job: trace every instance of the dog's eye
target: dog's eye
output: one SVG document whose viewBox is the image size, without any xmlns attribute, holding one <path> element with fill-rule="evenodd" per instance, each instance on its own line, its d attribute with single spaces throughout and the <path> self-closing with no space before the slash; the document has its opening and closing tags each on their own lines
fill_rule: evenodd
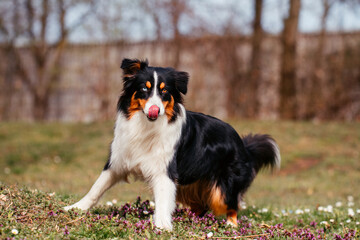
<svg viewBox="0 0 360 240">
<path fill-rule="evenodd" d="M 147 92 L 148 90 L 148 88 L 146 87 L 144 87 L 140 90 L 143 92 Z"/>
<path fill-rule="evenodd" d="M 166 93 L 167 91 L 168 90 L 164 89 L 163 88 L 162 93 Z"/>
</svg>

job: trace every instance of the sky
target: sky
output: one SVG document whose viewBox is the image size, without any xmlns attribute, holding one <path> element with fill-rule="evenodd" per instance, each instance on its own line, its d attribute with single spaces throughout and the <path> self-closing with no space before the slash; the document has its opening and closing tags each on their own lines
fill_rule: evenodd
<svg viewBox="0 0 360 240">
<path fill-rule="evenodd" d="M 203 23 L 205 22 L 209 31 L 214 34 L 223 34 L 224 26 L 229 24 L 240 33 L 247 34 L 251 33 L 251 23 L 254 15 L 253 8 L 254 0 L 188 0 L 192 11 L 192 15 L 182 17 L 180 21 L 180 29 L 182 33 L 187 34 L 192 33 L 199 23 L 198 18 Z M 103 14 L 107 15 L 121 16 L 122 20 L 113 26 L 113 31 L 122 33 L 118 35 L 126 36 L 129 40 L 140 41 L 145 39 L 150 40 L 155 39 L 155 27 L 150 16 L 139 7 L 140 1 L 132 0 L 134 1 L 119 0 L 121 1 L 112 0 L 105 3 L 99 11 Z M 345 4 L 338 3 L 333 5 L 330 11 L 326 26 L 328 31 L 360 31 L 360 4 L 355 8 Z M 288 7 L 288 0 L 264 0 L 262 25 L 265 31 L 273 34 L 277 34 L 281 32 L 283 27 L 283 18 L 286 18 Z M 322 11 L 322 0 L 302 0 L 302 5 L 299 22 L 299 31 L 305 33 L 315 32 L 320 30 L 321 17 Z M 93 27 L 92 32 L 89 38 L 89 27 L 85 27 L 74 32 L 70 37 L 71 42 L 82 42 L 91 39 L 101 41 L 101 35 L 93 29 L 99 26 L 94 19 L 90 19 L 88 25 Z M 164 27 L 163 34 L 165 38 L 171 36 L 171 29 Z M 121 13 L 111 6 L 110 2 L 116 2 L 120 5 Z M 76 18 L 78 12 L 74 11 L 68 19 Z M 167 21 L 166 16 L 162 21 Z"/>
<path fill-rule="evenodd" d="M 339 30 L 348 31 L 360 30 L 360 6 L 354 8 L 343 4 L 335 3 L 331 9 L 329 15 L 327 23 L 327 27 L 328 31 L 341 31 Z M 300 24 L 299 29 L 303 32 L 312 32 L 320 30 L 320 18 L 322 11 L 321 0 L 303 0 L 303 10 L 300 17 Z"/>
<path fill-rule="evenodd" d="M 254 15 L 253 8 L 254 0 L 209 0 L 217 4 L 219 10 L 223 7 L 225 11 L 219 11 L 217 18 L 214 18 L 214 12 L 208 12 L 201 8 L 201 1 L 192 1 L 198 3 L 197 6 L 201 15 L 206 16 L 210 23 L 212 21 L 216 22 L 219 19 L 225 22 L 231 13 L 228 8 L 224 6 L 228 6 L 239 16 L 239 26 L 242 23 L 251 23 Z M 327 24 L 327 28 L 329 31 L 333 31 L 346 30 L 344 31 L 360 30 L 360 3 L 356 9 L 348 5 L 336 3 L 334 4 L 329 13 Z M 262 25 L 267 32 L 274 33 L 278 33 L 282 31 L 283 23 L 283 18 L 286 17 L 288 8 L 288 0 L 264 0 L 263 11 L 263 18 Z M 315 32 L 320 30 L 320 21 L 323 10 L 322 5 L 322 0 L 302 0 L 301 3 L 302 3 L 299 22 L 299 30 L 302 32 Z"/>
</svg>

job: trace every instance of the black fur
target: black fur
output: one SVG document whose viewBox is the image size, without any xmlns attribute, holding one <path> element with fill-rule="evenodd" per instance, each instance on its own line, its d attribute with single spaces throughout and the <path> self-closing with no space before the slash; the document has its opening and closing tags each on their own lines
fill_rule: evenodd
<svg viewBox="0 0 360 240">
<path fill-rule="evenodd" d="M 111 166 L 111 160 L 110 162 L 111 158 L 111 147 L 110 148 L 108 156 L 108 159 L 103 169 L 104 171 L 109 169 Z M 111 144 L 109 145 L 111 146 Z"/>
<path fill-rule="evenodd" d="M 271 138 L 266 135 L 249 135 L 242 140 L 234 129 L 230 125 L 210 116 L 198 113 L 187 111 L 186 117 L 186 123 L 183 127 L 180 141 L 175 151 L 176 155 L 170 165 L 168 171 L 170 178 L 182 185 L 190 184 L 200 180 L 204 180 L 219 185 L 225 195 L 225 202 L 230 209 L 237 209 L 238 203 L 238 194 L 243 195 L 251 184 L 257 172 L 263 167 L 276 165 L 275 150 L 270 142 Z"/>
<path fill-rule="evenodd" d="M 276 152 L 275 145 L 271 143 L 275 143 L 274 139 L 269 136 L 270 135 L 264 135 L 256 134 L 254 135 L 250 134 L 242 138 L 246 149 L 251 158 L 253 159 L 254 163 L 254 169 L 258 172 L 263 168 L 269 167 L 274 168 L 276 165 Z"/>
<path fill-rule="evenodd" d="M 260 169 L 267 167 L 274 167 L 278 162 L 275 141 L 268 135 L 251 135 L 246 136 L 242 139 L 230 125 L 216 118 L 196 112 L 186 111 L 186 121 L 183 125 L 180 139 L 174 150 L 174 156 L 168 167 L 168 174 L 171 179 L 181 185 L 186 185 L 201 181 L 209 182 L 211 184 L 216 184 L 225 196 L 225 202 L 229 209 L 238 209 L 238 197 L 243 195 L 251 184 L 254 178 Z M 167 93 L 161 96 L 163 100 L 168 100 L 172 96 L 175 102 L 174 109 L 174 116 L 169 123 L 175 121 L 180 112 L 180 106 L 183 102 L 182 94 L 186 94 L 189 75 L 185 72 L 179 72 L 171 68 L 150 67 L 146 61 L 124 59 L 121 66 L 124 71 L 124 89 L 118 103 L 118 110 L 128 115 L 128 110 L 132 95 L 136 92 L 135 97 L 148 98 L 147 93 L 143 93 L 138 90 L 145 86 L 146 80 L 154 84 L 153 72 L 156 71 L 160 82 L 165 82 Z M 109 167 L 107 163 L 105 169 Z"/>
<path fill-rule="evenodd" d="M 230 125 L 216 118 L 199 113 L 186 111 L 182 105 L 183 101 L 183 94 L 187 94 L 187 87 L 189 76 L 186 72 L 180 72 L 170 68 L 150 67 L 147 61 L 124 59 L 121 65 L 124 73 L 123 82 L 123 90 L 118 102 L 118 115 L 108 160 L 101 175 L 84 199 L 64 209 L 79 208 L 85 210 L 95 205 L 105 190 L 120 180 L 126 180 L 129 175 L 143 176 L 153 187 L 156 202 L 155 223 L 157 227 L 172 230 L 171 215 L 175 207 L 175 200 L 187 205 L 198 215 L 202 215 L 208 210 L 212 210 L 216 215 L 227 214 L 227 222 L 237 226 L 237 212 L 239 200 L 250 186 L 255 176 L 262 168 L 275 166 L 281 163 L 278 148 L 273 139 L 267 135 L 248 135 L 242 139 Z"/>
<path fill-rule="evenodd" d="M 128 109 L 130 105 L 132 95 L 136 92 L 135 98 L 141 98 L 146 99 L 150 97 L 149 93 L 143 93 L 140 89 L 144 87 L 148 80 L 153 86 L 154 83 L 153 72 L 156 71 L 158 75 L 159 82 L 158 86 L 154 86 L 159 88 L 160 82 L 165 82 L 167 92 L 161 96 L 164 101 L 169 101 L 171 96 L 173 97 L 175 102 L 174 111 L 174 115 L 170 122 L 176 121 L 176 117 L 180 110 L 178 105 L 183 103 L 183 98 L 181 93 L 185 94 L 187 91 L 187 85 L 189 77 L 188 73 L 184 72 L 180 72 L 170 68 L 149 67 L 147 61 L 124 59 L 121 65 L 124 73 L 124 82 L 123 91 L 119 99 L 118 104 L 118 111 L 122 111 L 124 113 L 128 116 Z"/>
</svg>

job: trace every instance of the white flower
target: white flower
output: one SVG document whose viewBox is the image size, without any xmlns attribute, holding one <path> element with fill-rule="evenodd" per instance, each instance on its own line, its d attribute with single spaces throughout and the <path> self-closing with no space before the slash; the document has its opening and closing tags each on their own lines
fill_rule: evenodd
<svg viewBox="0 0 360 240">
<path fill-rule="evenodd" d="M 152 201 L 150 201 L 149 205 L 150 203 L 150 207 L 154 208 L 155 207 L 155 203 Z"/>
<path fill-rule="evenodd" d="M 321 220 L 320 225 L 329 225 L 327 221 L 322 221 Z"/>
<path fill-rule="evenodd" d="M 112 202 L 113 204 L 117 204 L 117 200 L 115 199 L 113 199 Z"/>
<path fill-rule="evenodd" d="M 336 208 L 337 207 L 341 207 L 342 206 L 342 202 L 339 201 L 335 203 Z"/>
<path fill-rule="evenodd" d="M 347 222 L 345 223 L 350 223 L 352 221 L 349 219 L 345 221 Z"/>
<path fill-rule="evenodd" d="M 332 223 L 334 223 L 336 221 L 333 219 L 328 220 Z"/>
<path fill-rule="evenodd" d="M 319 206 L 318 209 L 318 211 L 324 211 L 324 207 L 323 206 Z"/>
<path fill-rule="evenodd" d="M 304 213 L 310 213 L 310 209 L 306 208 L 304 211 L 306 212 Z"/>
<path fill-rule="evenodd" d="M 207 235 L 207 238 L 211 238 L 213 236 L 213 232 L 208 232 L 210 233 L 207 233 L 206 237 Z"/>
<path fill-rule="evenodd" d="M 360 225 L 360 222 L 356 222 L 356 225 Z"/>
<path fill-rule="evenodd" d="M 352 208 L 348 208 L 348 215 L 350 216 L 354 216 L 355 214 L 353 209 Z"/>
<path fill-rule="evenodd" d="M 55 196 L 55 192 L 50 193 L 48 194 L 50 197 Z"/>
<path fill-rule="evenodd" d="M 333 212 L 333 208 L 332 205 L 328 205 L 327 207 L 323 209 L 326 213 L 327 212 L 332 213 Z"/>
<path fill-rule="evenodd" d="M 352 196 L 348 196 L 347 198 L 348 202 L 353 202 L 354 201 L 354 197 Z"/>
<path fill-rule="evenodd" d="M 300 209 L 297 209 L 295 212 L 295 214 L 299 215 L 304 213 L 304 211 Z"/>
<path fill-rule="evenodd" d="M 288 216 L 288 215 L 287 211 L 283 209 L 282 211 L 281 209 L 281 213 L 284 215 L 282 216 Z"/>
<path fill-rule="evenodd" d="M 16 235 L 20 232 L 16 229 L 12 229 L 11 233 L 12 231 L 12 234 Z"/>
<path fill-rule="evenodd" d="M 108 206 L 113 206 L 113 203 L 109 201 L 107 201 L 106 204 Z"/>
<path fill-rule="evenodd" d="M 354 202 L 348 202 L 348 207 L 353 207 L 354 206 Z"/>
<path fill-rule="evenodd" d="M 149 212 L 145 210 L 142 212 L 146 215 L 150 213 Z"/>
<path fill-rule="evenodd" d="M 357 208 L 356 213 L 360 214 L 360 209 L 358 209 Z"/>
<path fill-rule="evenodd" d="M 267 213 L 268 211 L 268 209 L 266 208 L 261 208 L 263 209 L 259 209 L 258 212 L 259 213 Z"/>
</svg>

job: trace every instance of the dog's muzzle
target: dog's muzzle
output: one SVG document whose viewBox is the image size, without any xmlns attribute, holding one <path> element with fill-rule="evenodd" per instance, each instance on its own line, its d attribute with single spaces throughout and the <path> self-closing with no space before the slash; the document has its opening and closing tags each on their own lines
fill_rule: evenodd
<svg viewBox="0 0 360 240">
<path fill-rule="evenodd" d="M 158 106 L 154 105 L 152 105 L 149 109 L 148 114 L 148 118 L 151 120 L 155 120 L 157 119 L 159 115 L 160 109 Z"/>
</svg>

